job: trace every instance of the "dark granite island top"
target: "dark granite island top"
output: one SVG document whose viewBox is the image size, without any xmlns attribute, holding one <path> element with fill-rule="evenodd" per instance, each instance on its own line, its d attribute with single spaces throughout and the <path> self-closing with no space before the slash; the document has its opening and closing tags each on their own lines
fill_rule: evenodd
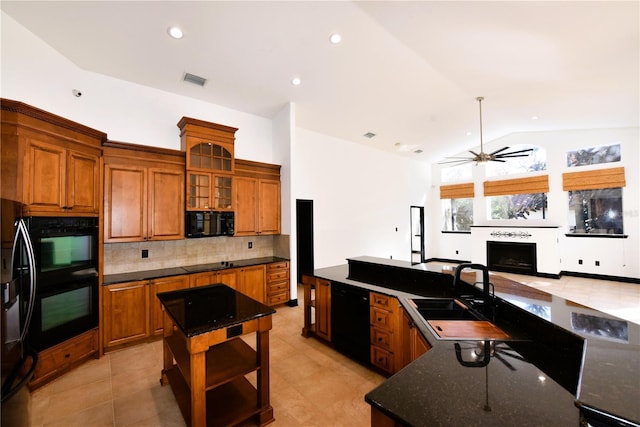
<svg viewBox="0 0 640 427">
<path fill-rule="evenodd" d="M 430 350 L 366 395 L 365 400 L 375 408 L 402 425 L 423 426 L 561 426 L 580 425 L 581 412 L 591 417 L 592 426 L 600 413 L 609 414 L 608 423 L 598 425 L 640 426 L 640 326 L 493 274 L 489 278 L 495 285 L 496 305 L 496 325 L 519 332 L 519 339 L 485 342 L 474 340 L 440 340 L 407 300 L 417 297 L 455 296 L 451 289 L 453 268 L 435 263 L 412 265 L 408 262 L 368 257 L 348 259 L 362 269 L 371 265 L 376 273 L 364 281 L 354 278 L 347 265 L 318 269 L 313 273 L 318 277 L 387 294 L 397 297 L 418 328 L 432 346 Z M 425 283 L 436 277 L 434 283 Z"/>
<path fill-rule="evenodd" d="M 217 329 L 225 328 L 275 313 L 275 310 L 223 284 L 212 285 L 163 293 L 157 295 L 168 313 L 186 337 L 190 337 Z"/>
</svg>

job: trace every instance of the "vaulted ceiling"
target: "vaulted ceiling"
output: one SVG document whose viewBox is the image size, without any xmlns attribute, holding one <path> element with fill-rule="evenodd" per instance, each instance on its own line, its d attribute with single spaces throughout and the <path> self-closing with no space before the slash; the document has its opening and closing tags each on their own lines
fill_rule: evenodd
<svg viewBox="0 0 640 427">
<path fill-rule="evenodd" d="M 640 110 L 640 10 L 638 1 L 492 1 L 371 1 L 363 2 L 341 1 L 258 2 L 190 1 L 1 1 L 1 9 L 82 69 L 210 102 L 257 115 L 271 117 L 290 101 L 296 104 L 297 126 L 431 162 L 479 146 L 478 96 L 483 96 L 483 132 L 485 142 L 514 132 L 639 126 Z M 182 80 L 186 72 L 208 79 L 203 88 Z M 178 41 L 167 36 L 168 26 L 181 26 L 185 36 Z M 343 37 L 339 44 L 331 44 L 328 37 L 335 32 Z M 299 86 L 290 84 L 293 77 L 302 79 Z M 377 134 L 374 138 L 363 137 L 366 132 Z"/>
</svg>

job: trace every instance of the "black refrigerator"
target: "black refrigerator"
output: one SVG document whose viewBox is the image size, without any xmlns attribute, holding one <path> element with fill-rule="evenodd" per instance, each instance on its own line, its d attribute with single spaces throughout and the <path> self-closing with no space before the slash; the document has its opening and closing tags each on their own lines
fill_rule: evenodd
<svg viewBox="0 0 640 427">
<path fill-rule="evenodd" d="M 26 384 L 32 376 L 37 363 L 37 354 L 30 346 L 28 333 L 35 302 L 36 280 L 34 251 L 27 227 L 22 217 L 22 206 L 18 203 L 2 198 L 0 207 L 1 223 L 1 232 L 0 239 L 2 243 L 0 264 L 1 276 L 0 300 L 2 345 L 1 350 L 1 426 L 28 426 L 30 421 L 30 394 Z"/>
</svg>

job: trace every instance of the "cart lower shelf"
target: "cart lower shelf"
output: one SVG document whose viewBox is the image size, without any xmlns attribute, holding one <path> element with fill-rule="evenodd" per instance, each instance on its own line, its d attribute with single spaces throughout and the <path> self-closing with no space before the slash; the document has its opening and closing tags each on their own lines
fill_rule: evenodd
<svg viewBox="0 0 640 427">
<path fill-rule="evenodd" d="M 257 390 L 245 377 L 239 377 L 230 382 L 206 392 L 207 418 L 207 427 L 232 426 L 248 420 L 254 417 L 265 418 L 259 414 L 272 413 L 273 409 L 270 405 L 263 408 L 257 408 Z M 191 417 L 190 390 L 176 364 L 171 369 L 164 371 L 174 394 L 179 407 L 187 425 L 191 425 Z"/>
</svg>

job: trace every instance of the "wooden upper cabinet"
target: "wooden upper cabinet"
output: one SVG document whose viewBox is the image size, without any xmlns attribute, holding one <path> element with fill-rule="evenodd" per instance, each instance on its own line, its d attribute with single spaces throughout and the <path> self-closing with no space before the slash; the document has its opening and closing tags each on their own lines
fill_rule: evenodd
<svg viewBox="0 0 640 427">
<path fill-rule="evenodd" d="M 202 210 L 233 211 L 233 188 L 234 182 L 233 175 L 235 170 L 234 147 L 236 128 L 190 118 L 184 116 L 178 124 L 181 138 L 181 148 L 186 154 L 187 181 L 186 194 L 186 210 Z"/>
<path fill-rule="evenodd" d="M 105 186 L 104 197 L 105 208 L 104 237 L 105 242 L 117 242 L 146 240 L 147 232 L 147 217 L 146 213 L 147 197 L 147 169 L 142 167 L 113 165 L 107 163 L 104 170 L 104 182 Z"/>
<path fill-rule="evenodd" d="M 184 238 L 184 154 L 178 151 L 144 147 L 128 144 L 110 142 L 105 144 L 104 193 L 104 242 L 126 242 L 152 240 L 176 240 Z"/>
<path fill-rule="evenodd" d="M 281 201 L 280 166 L 237 159 L 236 164 L 236 172 L 234 180 L 235 233 L 236 236 L 270 234 L 281 234 Z"/>
<path fill-rule="evenodd" d="M 98 215 L 100 210 L 100 159 L 102 152 L 101 143 L 106 140 L 106 134 L 19 102 L 3 99 L 1 104 L 2 108 L 2 197 L 25 203 L 27 214 Z"/>
</svg>

